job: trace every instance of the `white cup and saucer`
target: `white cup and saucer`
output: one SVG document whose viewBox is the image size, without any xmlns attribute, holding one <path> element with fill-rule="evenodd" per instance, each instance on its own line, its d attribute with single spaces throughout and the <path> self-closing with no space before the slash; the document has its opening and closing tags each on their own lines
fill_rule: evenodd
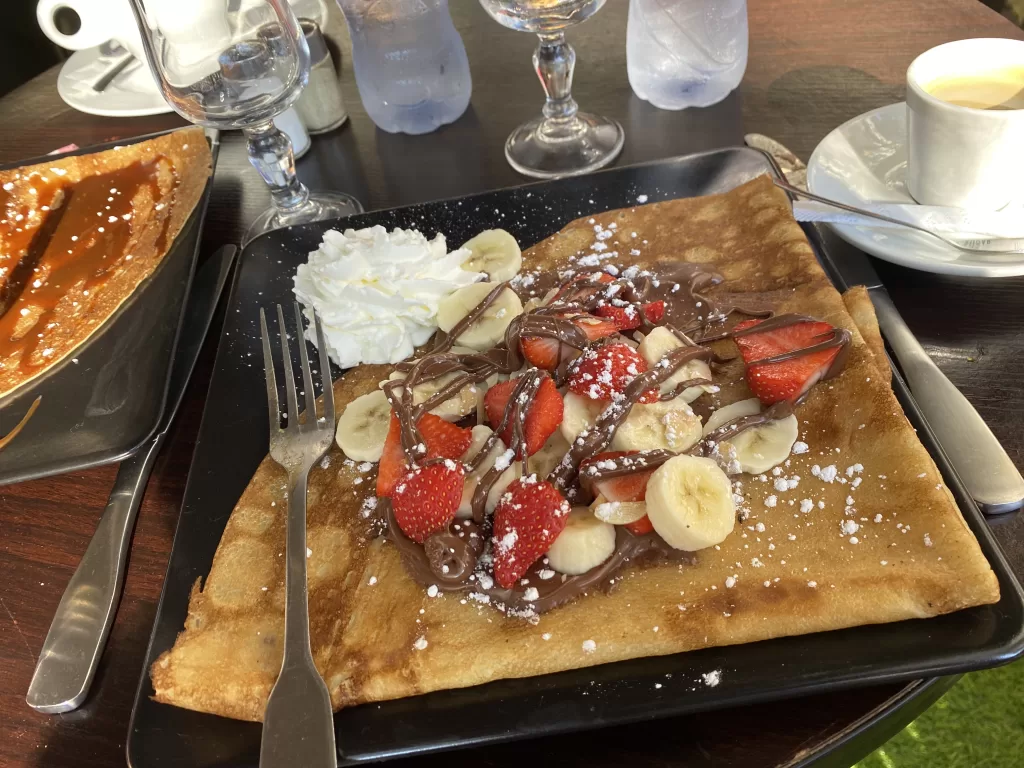
<svg viewBox="0 0 1024 768">
<path fill-rule="evenodd" d="M 59 95 L 66 103 L 82 112 L 104 116 L 143 116 L 171 112 L 170 108 L 160 92 L 146 62 L 141 39 L 130 5 L 124 1 L 115 3 L 108 0 L 40 0 L 37 6 L 37 20 L 44 34 L 56 44 L 73 52 L 61 68 L 57 83 Z M 122 61 L 128 53 L 140 63 L 132 62 L 101 91 L 94 89 L 95 84 Z M 66 35 L 58 25 L 59 15 L 70 12 L 77 16 L 78 29 Z M 112 40 L 120 44 L 120 51 L 112 55 L 106 53 L 104 44 Z"/>
<path fill-rule="evenodd" d="M 172 111 L 164 98 L 148 65 L 132 7 L 126 0 L 39 0 L 36 10 L 38 23 L 46 36 L 56 44 L 73 52 L 58 74 L 58 92 L 64 101 L 79 111 L 97 115 L 126 117 L 153 115 Z M 204 0 L 146 0 L 146 11 L 161 19 L 161 29 L 176 31 L 185 39 L 194 39 L 204 55 L 221 38 L 228 40 L 230 36 L 223 6 Z M 328 13 L 325 0 L 289 0 L 296 14 L 315 19 L 322 27 Z M 135 58 L 99 92 L 94 86 L 128 54 Z M 79 23 L 74 32 L 64 33 L 58 21 L 60 14 L 70 13 Z M 114 40 L 123 49 L 113 55 L 105 54 L 106 42 Z M 175 20 L 176 24 L 165 23 L 169 19 Z"/>
<path fill-rule="evenodd" d="M 855 206 L 878 202 L 958 207 L 973 211 L 997 211 L 1024 216 L 1024 41 L 1001 39 L 970 39 L 944 44 L 923 53 L 910 65 L 907 75 L 907 102 L 885 106 L 854 118 L 833 131 L 816 148 L 808 164 L 808 189 L 816 194 Z M 1024 275 L 1024 254 L 987 255 L 967 253 L 921 233 L 900 229 L 885 229 L 857 224 L 834 224 L 835 231 L 848 242 L 880 258 L 917 269 L 946 274 L 989 277 Z"/>
</svg>

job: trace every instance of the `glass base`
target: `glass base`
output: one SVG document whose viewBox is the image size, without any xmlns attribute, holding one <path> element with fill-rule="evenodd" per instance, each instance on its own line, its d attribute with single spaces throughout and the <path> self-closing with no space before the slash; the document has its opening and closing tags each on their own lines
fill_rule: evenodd
<svg viewBox="0 0 1024 768">
<path fill-rule="evenodd" d="M 364 208 L 358 200 L 348 194 L 337 192 L 310 192 L 307 203 L 292 213 L 284 213 L 274 207 L 270 207 L 257 216 L 248 229 L 242 243 L 243 247 L 260 235 L 289 226 L 344 217 L 365 212 Z"/>
<path fill-rule="evenodd" d="M 525 175 L 540 178 L 553 178 L 583 174 L 606 166 L 616 158 L 623 147 L 624 135 L 622 127 L 612 119 L 581 112 L 568 119 L 537 118 L 518 127 L 505 142 L 505 157 L 515 170 Z"/>
</svg>

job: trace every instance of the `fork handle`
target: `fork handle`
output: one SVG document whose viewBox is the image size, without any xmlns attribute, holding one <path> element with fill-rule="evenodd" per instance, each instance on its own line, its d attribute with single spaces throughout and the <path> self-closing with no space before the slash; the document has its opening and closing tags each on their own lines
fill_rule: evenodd
<svg viewBox="0 0 1024 768">
<path fill-rule="evenodd" d="M 284 655 L 287 665 L 290 651 L 296 655 L 304 649 L 307 654 L 310 650 L 310 642 L 308 608 L 306 520 L 307 504 L 306 500 L 308 472 L 290 473 L 288 487 L 288 511 L 286 527 L 286 589 Z"/>
<path fill-rule="evenodd" d="M 265 713 L 260 752 L 260 768 L 336 768 L 337 764 L 332 710 L 329 692 L 313 661 L 309 639 L 306 530 L 306 511 L 307 471 L 289 473 L 286 533 L 286 583 L 285 628 L 282 667 L 279 677 L 270 695 Z"/>
</svg>

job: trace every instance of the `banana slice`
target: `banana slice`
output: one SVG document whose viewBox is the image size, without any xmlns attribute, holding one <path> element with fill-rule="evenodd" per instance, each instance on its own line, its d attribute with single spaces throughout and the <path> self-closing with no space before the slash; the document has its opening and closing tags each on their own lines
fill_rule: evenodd
<svg viewBox="0 0 1024 768">
<path fill-rule="evenodd" d="M 657 364 L 664 356 L 673 350 L 684 345 L 669 329 L 658 326 L 643 338 L 637 350 L 650 367 Z M 698 378 L 712 380 L 712 373 L 707 363 L 702 360 L 692 360 L 685 364 L 661 385 L 661 393 L 672 391 L 679 383 Z M 716 391 L 707 385 L 688 387 L 678 396 L 688 404 L 705 392 Z"/>
<path fill-rule="evenodd" d="M 707 434 L 728 422 L 743 417 L 760 413 L 761 409 L 760 401 L 756 398 L 751 398 L 746 400 L 738 401 L 714 411 L 709 417 L 703 428 L 703 436 Z"/>
<path fill-rule="evenodd" d="M 727 464 L 727 473 L 745 472 L 760 475 L 787 459 L 798 436 L 798 423 L 795 415 L 769 422 L 746 430 L 727 440 L 719 441 L 718 454 Z M 728 422 L 746 416 L 761 413 L 761 405 L 757 397 L 731 404 L 715 411 L 709 418 L 704 428 L 705 435 Z"/>
<path fill-rule="evenodd" d="M 599 520 L 616 525 L 622 525 L 638 521 L 647 514 L 647 506 L 645 501 L 625 502 L 611 502 L 600 495 L 591 506 L 595 516 Z"/>
<path fill-rule="evenodd" d="M 523 312 L 522 302 L 512 289 L 506 288 L 475 322 L 457 338 L 459 345 L 481 351 L 490 349 L 503 340 L 505 330 L 514 318 Z M 460 289 L 442 299 L 438 305 L 437 322 L 441 330 L 448 332 L 482 302 L 485 297 L 495 288 L 495 283 L 476 283 Z"/>
<path fill-rule="evenodd" d="M 529 468 L 531 473 L 535 473 L 541 479 L 545 479 L 559 463 L 568 451 L 570 446 L 568 442 L 560 432 L 555 431 L 540 450 L 529 458 Z"/>
<path fill-rule="evenodd" d="M 472 499 L 481 478 L 494 464 L 495 460 L 506 452 L 506 446 L 499 437 L 488 456 L 475 471 L 465 476 L 463 494 L 455 516 L 462 518 L 469 518 L 472 513 Z M 485 425 L 475 425 L 471 431 L 471 444 L 461 459 L 464 462 L 469 462 L 479 453 L 485 443 L 492 433 L 491 428 Z M 506 483 L 505 487 L 513 481 L 514 477 L 510 477 Z M 502 478 L 500 476 L 495 488 L 500 484 Z M 511 472 L 510 467 L 503 475 Z M 493 487 L 489 495 L 495 491 Z"/>
<path fill-rule="evenodd" d="M 798 423 L 795 415 L 791 415 L 783 419 L 771 421 L 744 431 L 726 441 L 719 443 L 719 452 L 731 457 L 734 450 L 740 471 L 755 474 L 761 474 L 784 462 L 789 456 L 793 445 L 798 437 Z"/>
<path fill-rule="evenodd" d="M 680 397 L 670 401 L 661 401 L 650 404 L 634 404 L 626 419 L 617 429 L 611 443 L 612 450 L 627 451 L 665 449 L 678 453 L 687 450 L 701 438 L 701 419 Z"/>
<path fill-rule="evenodd" d="M 478 405 L 482 402 L 485 389 L 482 385 L 474 384 L 468 384 L 460 389 L 455 395 L 433 408 L 430 412 L 448 421 L 457 421 L 463 417 L 477 411 Z M 413 389 L 413 404 L 420 404 L 434 395 L 454 379 L 458 374 L 453 372 L 431 381 L 416 385 Z M 406 375 L 396 371 L 389 376 L 389 380 L 403 380 Z"/>
<path fill-rule="evenodd" d="M 548 563 L 552 569 L 567 575 L 576 575 L 583 574 L 607 560 L 614 553 L 616 536 L 614 526 L 600 520 L 586 507 L 576 507 L 571 510 L 565 527 L 552 544 L 547 553 Z"/>
<path fill-rule="evenodd" d="M 521 478 L 523 474 L 522 467 L 522 462 L 514 461 L 498 478 L 488 493 L 485 505 L 485 511 L 489 514 L 493 513 L 502 497 L 513 481 Z"/>
<path fill-rule="evenodd" d="M 656 532 L 671 546 L 686 551 L 695 551 L 721 543 L 733 530 L 735 523 L 735 508 L 730 480 L 714 460 L 686 455 L 679 455 L 666 462 L 652 474 L 646 489 L 647 514 Z"/>
<path fill-rule="evenodd" d="M 519 272 L 522 264 L 521 250 L 515 238 L 503 229 L 484 230 L 461 246 L 470 250 L 472 255 L 461 264 L 463 269 L 473 272 L 483 272 L 489 275 L 491 282 L 497 283 L 509 280 Z"/>
<path fill-rule="evenodd" d="M 338 421 L 336 432 L 336 442 L 347 457 L 355 461 L 365 461 L 376 462 L 380 460 L 390 423 L 390 405 L 384 393 L 380 389 L 354 399 L 348 404 Z"/>
<path fill-rule="evenodd" d="M 602 404 L 598 402 L 568 391 L 563 398 L 563 419 L 559 428 L 561 434 L 570 445 L 580 433 L 591 426 L 602 411 Z"/>
</svg>

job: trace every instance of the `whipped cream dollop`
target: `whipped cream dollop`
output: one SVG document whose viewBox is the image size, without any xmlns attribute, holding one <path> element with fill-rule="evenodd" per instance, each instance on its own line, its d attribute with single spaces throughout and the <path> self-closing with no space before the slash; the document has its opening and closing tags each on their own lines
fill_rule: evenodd
<svg viewBox="0 0 1024 768">
<path fill-rule="evenodd" d="M 303 305 L 309 324 L 306 337 L 316 344 L 315 330 L 312 325 L 312 309 L 320 315 L 329 355 L 341 367 L 351 367 L 361 363 L 395 363 L 411 357 L 415 347 L 427 342 L 437 328 L 436 317 L 440 300 L 456 290 L 484 279 L 484 274 L 464 270 L 461 265 L 472 254 L 467 248 L 448 252 L 445 237 L 439 233 L 430 241 L 419 231 L 396 228 L 389 233 L 382 225 L 358 230 L 327 231 L 319 248 L 309 254 L 307 263 L 299 266 L 294 279 L 294 293 Z"/>
</svg>

